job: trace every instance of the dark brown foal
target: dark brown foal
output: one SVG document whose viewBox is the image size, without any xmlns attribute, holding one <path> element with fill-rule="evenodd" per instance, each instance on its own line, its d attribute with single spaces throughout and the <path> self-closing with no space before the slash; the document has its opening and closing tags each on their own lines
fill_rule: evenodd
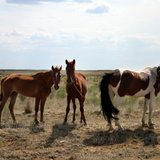
<svg viewBox="0 0 160 160">
<path fill-rule="evenodd" d="M 73 119 L 72 121 L 74 124 L 75 120 L 76 106 L 75 101 L 76 97 L 79 101 L 80 105 L 81 117 L 81 121 L 80 119 L 81 123 L 83 119 L 83 121 L 86 126 L 86 121 L 84 113 L 84 106 L 85 96 L 87 92 L 87 84 L 86 79 L 84 75 L 80 73 L 75 73 L 75 60 L 68 62 L 68 60 L 66 60 L 66 65 L 67 82 L 66 86 L 67 96 L 67 104 L 66 113 L 64 121 L 64 125 L 67 121 L 67 117 L 70 110 L 70 102 L 72 99 L 73 107 Z"/>
</svg>

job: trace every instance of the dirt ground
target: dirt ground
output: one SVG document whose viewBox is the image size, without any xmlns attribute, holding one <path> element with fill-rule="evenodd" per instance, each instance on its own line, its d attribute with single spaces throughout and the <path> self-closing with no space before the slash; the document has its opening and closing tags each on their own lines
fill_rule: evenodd
<svg viewBox="0 0 160 160">
<path fill-rule="evenodd" d="M 62 125 L 64 118 L 66 105 L 65 100 L 51 98 L 53 99 L 48 99 L 45 107 L 44 116 L 45 123 L 41 123 L 37 126 L 33 125 L 34 113 L 28 114 L 24 114 L 24 108 L 27 100 L 22 103 L 15 104 L 15 112 L 17 120 L 17 124 L 12 124 L 12 120 L 10 114 L 3 114 L 2 128 L 0 130 L 0 160 L 6 159 L 9 160 L 37 160 L 41 159 L 46 160 L 50 159 L 65 160 L 130 160 L 144 160 L 142 159 L 156 160 L 160 160 L 160 107 L 156 106 L 153 116 L 153 121 L 155 124 L 155 129 L 151 130 L 147 128 L 141 128 L 142 107 L 132 112 L 130 115 L 124 114 L 124 108 L 120 108 L 120 122 L 124 130 L 118 131 L 114 125 L 115 130 L 109 132 L 108 129 L 107 123 L 100 112 L 100 107 L 92 105 L 85 105 L 85 112 L 87 123 L 87 127 L 80 123 L 80 115 L 79 106 L 77 106 L 76 123 L 72 125 L 72 106 L 68 119 L 68 125 Z"/>
<path fill-rule="evenodd" d="M 93 73 L 87 73 L 88 91 L 85 106 L 85 114 L 87 122 L 87 127 L 80 123 L 80 115 L 79 106 L 77 102 L 76 119 L 75 124 L 72 124 L 72 112 L 73 114 L 72 105 L 68 118 L 68 124 L 63 125 L 66 107 L 66 99 L 65 94 L 63 97 L 63 92 L 65 92 L 65 77 L 64 77 L 60 87 L 61 91 L 59 95 L 60 98 L 57 98 L 55 93 L 48 97 L 45 105 L 44 118 L 45 123 L 39 123 L 39 125 L 34 125 L 33 121 L 34 117 L 34 99 L 29 98 L 22 99 L 22 97 L 18 97 L 15 105 L 15 115 L 17 120 L 17 124 L 13 124 L 8 108 L 6 106 L 2 115 L 2 125 L 0 129 L 0 160 L 47 160 L 51 159 L 62 160 L 143 160 L 147 159 L 152 160 L 160 160 L 160 96 L 156 101 L 153 116 L 154 129 L 142 128 L 141 126 L 141 122 L 143 107 L 143 99 L 138 100 L 132 99 L 126 99 L 121 107 L 119 116 L 121 125 L 124 130 L 117 130 L 115 125 L 113 131 L 108 131 L 109 128 L 106 121 L 100 111 L 101 109 L 99 103 L 99 90 L 98 85 L 101 79 L 100 75 L 104 74 L 100 72 L 95 72 Z M 29 114 L 24 113 L 24 109 L 28 103 L 32 108 L 33 112 Z M 148 112 L 146 115 L 146 123 L 148 120 Z M 7 75 L 11 72 L 6 71 Z M 28 75 L 30 72 L 26 72 Z"/>
</svg>

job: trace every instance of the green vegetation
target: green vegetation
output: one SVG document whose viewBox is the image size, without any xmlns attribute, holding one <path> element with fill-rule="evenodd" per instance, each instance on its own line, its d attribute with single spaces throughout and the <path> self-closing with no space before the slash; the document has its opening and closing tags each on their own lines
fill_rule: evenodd
<svg viewBox="0 0 160 160">
<path fill-rule="evenodd" d="M 86 97 L 86 99 L 85 104 L 91 106 L 99 107 L 100 109 L 100 93 L 99 84 L 101 80 L 104 73 L 103 71 L 99 72 L 87 72 L 83 71 L 82 73 L 84 74 L 87 79 L 88 91 Z M 143 96 L 142 98 L 124 97 L 120 108 L 119 108 L 122 114 L 122 112 L 128 115 L 131 115 L 133 111 L 137 110 L 138 109 L 143 110 L 144 100 Z M 49 97 L 51 100 L 54 96 L 55 99 L 60 99 L 60 102 L 58 102 L 61 106 L 61 100 L 64 102 L 66 102 L 66 80 L 66 75 L 64 74 L 62 74 L 60 85 L 60 88 L 57 90 L 54 89 L 54 84 L 51 89 L 51 93 Z M 5 115 L 9 115 L 8 102 L 3 109 L 3 114 Z M 27 98 L 24 96 L 20 95 L 18 96 L 20 101 L 20 102 L 27 103 Z M 158 95 L 155 100 L 155 105 L 160 105 L 160 95 Z M 8 74 L 7 72 L 2 73 L 1 71 L 0 75 L 0 79 Z M 25 110 L 28 114 L 28 108 L 25 107 Z M 26 73 L 31 74 L 33 73 L 28 73 L 28 72 Z M 123 109 L 124 111 L 121 110 Z"/>
<path fill-rule="evenodd" d="M 24 102 L 26 98 L 26 97 L 20 94 L 19 97 L 19 99 L 22 101 L 20 102 Z"/>
<path fill-rule="evenodd" d="M 57 93 L 55 93 L 57 98 L 65 98 L 66 96 L 66 87 L 65 86 L 61 86 L 56 92 Z"/>
<path fill-rule="evenodd" d="M 0 148 L 4 146 L 4 143 L 1 137 L 0 139 Z"/>
<path fill-rule="evenodd" d="M 8 105 L 10 104 L 6 103 L 3 109 L 3 111 L 2 111 L 5 116 L 8 116 L 10 113 Z"/>
</svg>

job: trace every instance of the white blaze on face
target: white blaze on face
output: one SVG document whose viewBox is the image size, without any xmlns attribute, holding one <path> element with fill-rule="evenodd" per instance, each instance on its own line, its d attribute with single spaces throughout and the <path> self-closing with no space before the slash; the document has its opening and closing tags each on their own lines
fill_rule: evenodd
<svg viewBox="0 0 160 160">
<path fill-rule="evenodd" d="M 58 77 L 58 73 L 56 71 L 55 77 L 56 75 L 56 81 Z"/>
</svg>

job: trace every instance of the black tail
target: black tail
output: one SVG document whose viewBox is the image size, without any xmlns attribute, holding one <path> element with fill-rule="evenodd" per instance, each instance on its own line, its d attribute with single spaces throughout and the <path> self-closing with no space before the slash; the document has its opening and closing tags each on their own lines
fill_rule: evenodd
<svg viewBox="0 0 160 160">
<path fill-rule="evenodd" d="M 106 73 L 103 77 L 100 83 L 101 97 L 101 104 L 104 118 L 107 119 L 108 123 L 111 123 L 111 118 L 115 119 L 119 119 L 115 117 L 113 117 L 112 113 L 116 114 L 116 116 L 119 112 L 119 110 L 115 107 L 113 105 L 109 95 L 109 91 L 108 87 L 110 79 L 110 77 L 114 74 L 112 73 Z"/>
</svg>

